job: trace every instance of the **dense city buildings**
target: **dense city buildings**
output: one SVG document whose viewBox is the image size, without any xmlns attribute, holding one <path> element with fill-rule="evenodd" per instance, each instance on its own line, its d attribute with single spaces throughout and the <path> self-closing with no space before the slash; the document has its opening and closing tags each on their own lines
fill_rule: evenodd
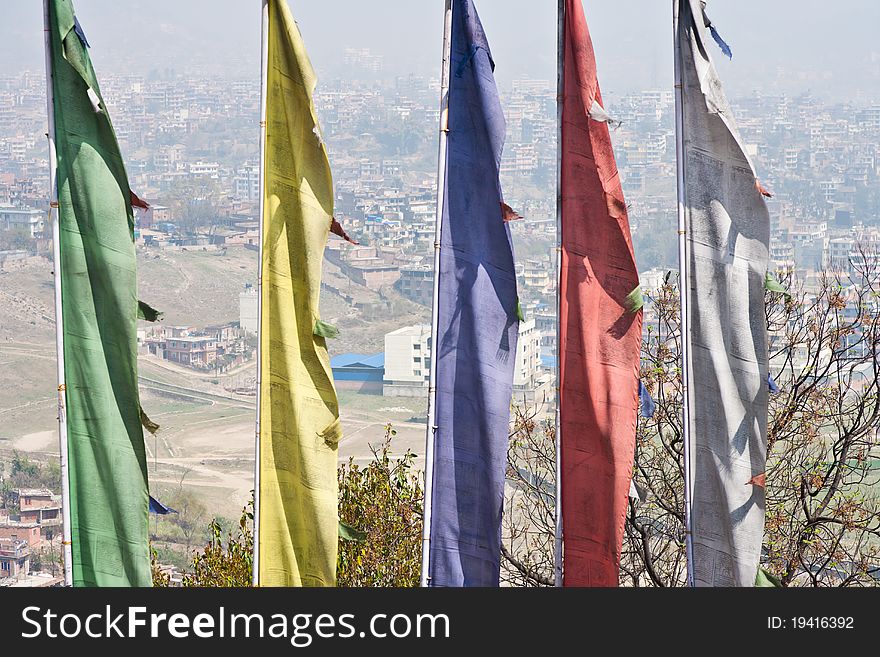
<svg viewBox="0 0 880 657">
<path fill-rule="evenodd" d="M 438 80 L 411 76 L 369 83 L 337 79 L 319 85 L 316 101 L 334 169 L 337 217 L 360 244 L 356 247 L 332 240 L 326 257 L 334 272 L 325 282 L 325 291 L 347 301 L 355 311 L 391 309 L 394 294 L 429 309 L 433 288 L 435 152 Z M 141 249 L 258 247 L 259 172 L 255 121 L 259 100 L 258 81 L 160 76 L 108 76 L 103 83 L 134 189 L 153 206 L 137 215 L 136 240 Z M 734 103 L 743 139 L 761 177 L 760 184 L 774 196 L 768 200 L 772 219 L 771 255 L 776 269 L 804 278 L 826 269 L 849 273 L 860 252 L 880 245 L 880 194 L 876 183 L 880 169 L 880 107 L 850 102 L 829 104 L 809 94 L 772 97 L 756 93 Z M 538 323 L 535 330 L 548 357 L 556 292 L 555 229 L 556 106 L 554 85 L 548 80 L 519 79 L 503 92 L 508 133 L 501 169 L 506 201 L 524 218 L 512 223 L 523 312 Z M 615 122 L 612 134 L 627 199 L 639 270 L 662 273 L 676 267 L 673 104 L 672 90 L 647 90 L 641 93 L 606 97 L 606 105 Z M 46 217 L 47 177 L 44 88 L 41 74 L 28 72 L 0 79 L 0 250 L 8 263 L 48 249 Z M 163 344 L 165 359 L 210 368 L 218 353 L 206 336 L 192 334 Z M 240 328 L 256 331 L 256 297 L 253 289 L 241 294 Z M 373 74 L 382 71 L 381 58 L 352 49 L 345 56 Z M 148 349 L 156 354 L 159 336 L 150 335 Z"/>
<path fill-rule="evenodd" d="M 252 459 L 256 337 L 258 321 L 256 254 L 259 248 L 259 81 L 168 74 L 102 76 L 101 83 L 126 162 L 132 189 L 152 207 L 136 211 L 135 235 L 141 284 L 172 306 L 164 322 L 140 324 L 138 339 L 143 389 L 149 388 L 159 423 L 171 427 L 147 443 L 158 491 L 180 491 L 187 472 L 199 494 L 217 494 L 216 506 L 241 504 L 252 487 Z M 370 429 L 395 420 L 412 445 L 424 444 L 424 412 L 430 368 L 439 80 L 416 76 L 382 79 L 383 57 L 358 48 L 344 52 L 353 79 L 325 79 L 317 86 L 316 103 L 334 174 L 335 216 L 358 245 L 330 236 L 321 288 L 321 319 L 339 327 L 339 339 L 328 340 L 332 371 L 351 433 L 359 450 Z M 792 275 L 809 287 L 824 270 L 853 276 L 865 263 L 876 264 L 880 241 L 880 105 L 854 98 L 827 100 L 807 93 L 795 96 L 755 94 L 732 100 L 742 136 L 768 197 L 771 220 L 771 261 L 780 279 Z M 45 86 L 41 71 L 0 77 L 0 297 L 17 319 L 1 333 L 11 355 L 44 368 L 34 390 L 10 396 L 8 418 L 28 427 L 8 436 L 44 455 L 57 451 L 57 436 L 39 437 L 53 428 L 55 395 L 48 177 Z M 556 343 L 556 214 L 557 118 L 555 81 L 522 78 L 501 89 L 508 134 L 500 169 L 505 201 L 523 218 L 511 222 L 522 314 L 514 380 L 514 396 L 547 416 L 553 411 Z M 645 330 L 657 326 L 650 299 L 667 283 L 677 284 L 677 217 L 673 90 L 650 89 L 626 95 L 605 93 L 605 107 L 613 119 L 612 139 L 626 198 L 645 306 Z M 0 582 L 57 583 L 47 555 L 57 549 L 58 491 L 21 488 L 12 514 L 0 512 Z M 861 346 L 855 334 L 843 346 L 854 354 Z M 36 429 L 27 423 L 37 408 L 44 423 Z M 845 313 L 858 311 L 844 289 Z M 216 449 L 214 460 L 191 456 Z M 31 576 L 41 560 L 41 576 Z"/>
<path fill-rule="evenodd" d="M 143 244 L 254 244 L 259 185 L 255 117 L 258 110 L 258 80 L 106 77 L 103 84 L 134 189 L 154 207 L 137 218 Z M 376 83 L 331 80 L 319 86 L 316 101 L 334 168 L 338 217 L 365 247 L 354 252 L 338 252 L 342 273 L 359 284 L 375 288 L 394 283 L 403 295 L 427 305 L 433 235 L 435 180 L 432 142 L 436 139 L 438 81 L 414 76 Z M 774 261 L 781 267 L 805 273 L 828 267 L 845 269 L 858 244 L 877 242 L 880 107 L 852 102 L 829 104 L 810 95 L 769 97 L 758 93 L 734 103 L 743 138 L 771 198 Z M 522 286 L 533 299 L 552 297 L 556 112 L 555 91 L 549 80 L 516 79 L 504 95 L 508 134 L 501 169 L 506 201 L 525 218 L 514 226 Z M 640 269 L 674 266 L 674 168 L 673 98 L 670 90 L 651 90 L 605 100 L 617 126 L 612 135 L 627 196 Z M 5 240 L 45 237 L 47 170 L 43 79 L 38 72 L 0 78 L 0 228 Z M 370 70 L 381 70 L 381 59 L 352 50 L 346 56 Z"/>
</svg>

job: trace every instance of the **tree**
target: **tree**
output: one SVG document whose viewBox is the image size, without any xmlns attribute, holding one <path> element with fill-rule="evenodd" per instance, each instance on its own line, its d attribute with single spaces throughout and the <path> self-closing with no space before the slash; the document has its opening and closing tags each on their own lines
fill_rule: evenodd
<svg viewBox="0 0 880 657">
<path fill-rule="evenodd" d="M 880 461 L 876 452 L 880 407 L 880 294 L 880 272 L 875 255 L 861 251 L 852 263 L 852 274 L 823 274 L 813 292 L 801 286 L 791 294 L 772 294 L 767 313 L 768 326 L 777 340 L 771 343 L 771 365 L 778 373 L 779 394 L 772 395 L 768 436 L 766 551 L 768 568 L 784 585 L 824 586 L 877 585 L 880 580 Z"/>
<path fill-rule="evenodd" d="M 880 471 L 876 434 L 880 419 L 880 280 L 876 256 L 864 252 L 854 259 L 852 275 L 825 274 L 809 289 L 788 274 L 780 285 L 769 285 L 766 298 L 771 370 L 780 392 L 771 395 L 768 429 L 768 456 L 765 481 L 767 515 L 762 568 L 784 586 L 876 586 L 880 577 L 880 504 L 878 498 Z M 667 283 L 650 300 L 642 352 L 642 380 L 658 404 L 653 418 L 639 420 L 634 467 L 634 483 L 640 499 L 630 499 L 622 555 L 620 581 L 622 586 L 683 586 L 687 580 L 684 537 L 679 300 L 677 287 Z M 510 488 L 506 499 L 504 567 L 505 581 L 519 585 L 549 585 L 552 581 L 555 516 L 554 426 L 539 423 L 521 410 L 516 415 L 509 457 Z"/>
<path fill-rule="evenodd" d="M 219 184 L 216 180 L 203 176 L 187 176 L 173 184 L 169 190 L 160 201 L 171 209 L 171 214 L 174 223 L 188 230 L 194 230 L 200 227 L 213 224 L 217 218 L 217 213 L 215 203 L 222 197 Z"/>
<path fill-rule="evenodd" d="M 423 492 L 420 473 L 415 471 L 414 464 L 415 455 L 409 450 L 400 458 L 393 459 L 390 454 L 393 436 L 396 432 L 389 423 L 385 428 L 384 442 L 378 448 L 372 448 L 373 458 L 366 466 L 360 466 L 352 459 L 338 470 L 340 498 L 339 514 L 345 538 L 340 538 L 337 574 L 338 586 L 358 587 L 369 586 L 418 586 L 420 571 Z M 350 534 L 345 527 L 354 527 L 363 534 Z"/>
<path fill-rule="evenodd" d="M 337 575 L 338 586 L 414 586 L 418 585 L 421 545 L 422 495 L 421 474 L 414 469 L 414 454 L 410 451 L 396 459 L 391 456 L 392 438 L 396 433 L 390 424 L 385 427 L 384 442 L 373 451 L 373 459 L 363 467 L 351 460 L 338 468 L 340 529 Z M 228 533 L 224 545 L 221 526 L 216 519 L 210 521 L 208 543 L 204 548 L 191 553 L 191 561 L 183 576 L 182 587 L 249 587 L 252 581 L 253 521 L 253 500 L 243 509 L 236 531 Z M 159 587 L 171 586 L 171 579 L 160 567 L 157 551 L 152 550 L 153 585 Z"/>
<path fill-rule="evenodd" d="M 766 296 L 771 371 L 779 391 L 771 395 L 768 428 L 768 458 L 765 476 L 766 518 L 762 571 L 782 586 L 876 586 L 880 578 L 880 459 L 876 438 L 880 417 L 880 258 L 863 252 L 853 261 L 853 274 L 824 274 L 810 287 L 786 275 L 780 284 L 770 280 Z M 686 579 L 683 455 L 679 304 L 678 289 L 668 282 L 649 298 L 642 349 L 641 379 L 656 401 L 655 414 L 638 422 L 634 465 L 635 496 L 629 500 L 621 562 L 621 586 L 684 586 Z M 388 424 L 384 441 L 365 467 L 351 461 L 339 468 L 341 532 L 338 573 L 339 586 L 415 586 L 418 580 L 421 549 L 422 481 L 411 452 L 395 460 L 390 454 L 394 431 Z M 515 586 L 552 586 L 554 582 L 555 508 L 555 428 L 532 408 L 513 407 L 502 532 L 502 583 Z M 213 522 L 208 547 L 193 559 L 192 582 L 245 582 L 252 539 L 245 513 L 238 534 L 221 547 L 219 525 Z"/>
<path fill-rule="evenodd" d="M 166 503 L 178 512 L 164 517 L 173 526 L 177 528 L 182 536 L 186 554 L 189 555 L 196 540 L 202 540 L 196 538 L 204 535 L 200 533 L 206 528 L 204 524 L 207 513 L 207 509 L 193 492 L 183 487 L 183 480 L 190 470 L 187 470 L 181 477 L 177 490 L 170 493 L 165 497 Z M 210 538 L 212 530 L 209 524 L 208 533 Z"/>
<path fill-rule="evenodd" d="M 657 292 L 650 305 L 652 311 L 646 319 L 642 348 L 641 380 L 657 403 L 653 418 L 639 418 L 636 440 L 634 470 L 634 483 L 645 499 L 644 503 L 631 499 L 629 503 L 621 561 L 621 584 L 633 586 L 683 586 L 686 581 L 686 559 L 684 539 L 684 514 L 683 437 L 681 428 L 682 388 L 680 361 L 680 321 L 678 289 L 667 283 Z"/>
<path fill-rule="evenodd" d="M 236 535 L 228 534 L 225 549 L 222 544 L 222 530 L 215 518 L 209 525 L 210 534 L 209 542 L 202 552 L 193 553 L 191 571 L 183 577 L 183 587 L 250 587 L 252 582 L 253 562 L 253 500 L 242 511 Z"/>
<path fill-rule="evenodd" d="M 552 422 L 538 420 L 536 410 L 515 404 L 507 461 L 507 483 L 502 521 L 502 560 L 501 583 L 511 586 L 554 586 L 556 496 L 555 491 L 555 461 L 556 457 L 555 427 Z"/>
<path fill-rule="evenodd" d="M 60 490 L 61 480 L 60 465 L 57 459 L 50 459 L 44 462 L 34 460 L 26 455 L 14 450 L 12 459 L 9 465 L 9 474 L 5 477 L 0 476 L 0 506 L 12 501 L 11 490 L 18 488 L 47 488 L 53 491 Z"/>
</svg>

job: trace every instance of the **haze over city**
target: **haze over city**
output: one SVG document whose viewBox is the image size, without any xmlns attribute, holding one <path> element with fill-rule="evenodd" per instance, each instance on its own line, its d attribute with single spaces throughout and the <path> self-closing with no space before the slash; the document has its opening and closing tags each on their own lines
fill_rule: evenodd
<svg viewBox="0 0 880 657">
<path fill-rule="evenodd" d="M 810 89 L 815 95 L 853 99 L 880 96 L 880 51 L 875 30 L 880 20 L 880 6 L 872 0 L 854 0 L 833 4 L 817 0 L 742 0 L 735 2 L 709 2 L 707 12 L 735 53 L 732 63 L 718 53 L 715 59 L 730 95 L 737 96 L 756 90 L 796 93 Z M 100 74 L 144 73 L 173 69 L 183 75 L 202 73 L 240 78 L 258 74 L 260 0 L 132 0 L 82 0 L 76 4 L 79 17 L 94 48 L 92 54 Z M 366 48 L 385 59 L 384 75 L 438 75 L 443 0 L 331 0 L 297 0 L 291 4 L 317 72 L 323 77 L 344 74 L 343 48 Z M 591 0 L 584 5 L 591 27 L 602 84 L 606 92 L 621 94 L 652 87 L 670 87 L 672 75 L 671 1 L 665 0 Z M 503 84 L 524 76 L 552 79 L 555 71 L 556 2 L 552 0 L 484 0 L 479 7 L 496 59 L 498 80 Z M 42 42 L 33 36 L 42 26 L 41 4 L 32 0 L 4 0 L 0 25 L 0 72 L 11 74 L 25 69 L 42 70 Z"/>
<path fill-rule="evenodd" d="M 142 406 L 162 430 L 145 438 L 151 493 L 179 512 L 151 520 L 152 540 L 168 573 L 179 578 L 193 549 L 205 543 L 207 522 L 217 516 L 224 528 L 234 527 L 254 485 L 258 244 L 262 193 L 259 174 L 260 0 L 74 0 L 133 191 L 153 207 L 134 211 L 138 296 L 164 314 L 160 323 L 138 322 L 137 365 Z M 393 432 L 392 457 L 413 453 L 413 473 L 424 465 L 431 341 L 442 13 L 444 0 L 289 0 L 319 81 L 313 98 L 333 175 L 336 217 L 359 245 L 331 236 L 323 258 L 320 316 L 340 332 L 327 342 L 343 428 L 337 462 L 371 463 L 375 447 Z M 768 196 L 770 269 L 798 280 L 814 295 L 826 270 L 850 275 L 862 247 L 880 248 L 880 5 L 876 0 L 710 1 L 706 11 L 734 54 L 730 61 L 711 40 L 708 45 L 733 111 L 742 143 Z M 30 547 L 35 572 L 57 577 L 60 515 L 54 294 L 44 64 L 42 3 L 35 0 L 3 0 L 0 9 L 0 306 L 0 524 L 45 521 Z M 557 117 L 556 0 L 475 0 L 492 50 L 507 133 L 499 174 L 504 200 L 521 217 L 511 223 L 521 321 L 513 382 L 514 400 L 539 423 L 554 418 L 557 356 Z M 644 348 L 669 318 L 678 267 L 677 167 L 671 0 L 585 0 L 605 109 L 613 120 L 610 134 L 628 212 L 638 278 L 646 299 Z M 852 332 L 854 358 L 871 358 L 860 333 Z M 659 371 L 676 369 L 664 344 Z M 670 516 L 651 516 L 652 528 L 680 521 Z M 669 582 L 675 586 L 683 571 L 676 564 Z M 22 515 L 23 501 L 38 509 Z M 665 293 L 667 306 L 653 303 Z"/>
</svg>

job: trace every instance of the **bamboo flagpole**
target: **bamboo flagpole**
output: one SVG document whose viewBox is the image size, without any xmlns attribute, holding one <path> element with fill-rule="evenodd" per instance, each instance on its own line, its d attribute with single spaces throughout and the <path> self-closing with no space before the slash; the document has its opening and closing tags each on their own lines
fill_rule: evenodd
<svg viewBox="0 0 880 657">
<path fill-rule="evenodd" d="M 434 254 L 434 278 L 433 285 L 431 349 L 428 400 L 428 423 L 426 429 L 426 443 L 421 572 L 420 586 L 430 586 L 430 553 L 434 455 L 436 426 L 436 378 L 437 348 L 436 337 L 439 331 L 439 290 L 441 237 L 446 169 L 448 124 L 452 13 L 452 0 L 445 0 L 441 76 L 437 190 Z"/>
<path fill-rule="evenodd" d="M 561 331 L 562 232 L 562 127 L 564 103 L 565 19 L 565 0 L 558 0 L 557 55 L 557 129 L 556 251 L 557 266 L 556 293 L 557 330 L 556 363 L 555 410 L 555 541 L 554 561 L 555 585 L 560 588 L 563 584 L 563 541 L 561 444 L 560 401 L 561 369 L 562 364 L 560 339 Z"/>
<path fill-rule="evenodd" d="M 691 458 L 690 413 L 692 389 L 689 383 L 690 359 L 688 344 L 689 328 L 690 322 L 688 301 L 689 291 L 688 260 L 689 256 L 686 213 L 685 209 L 686 201 L 684 146 L 683 140 L 684 130 L 682 70 L 682 63 L 679 34 L 680 0 L 673 0 L 674 76 L 678 213 L 678 231 L 680 322 L 683 402 L 682 407 L 682 421 L 684 476 L 685 484 L 684 493 L 685 538 L 687 562 L 687 582 L 689 587 L 694 587 L 693 558 L 692 510 L 693 483 Z"/>
<path fill-rule="evenodd" d="M 254 484 L 253 575 L 253 586 L 259 586 L 260 529 L 260 500 L 261 444 L 260 417 L 261 409 L 262 343 L 262 290 L 265 193 L 265 157 L 267 126 L 267 109 L 266 105 L 267 93 L 268 51 L 268 0 L 261 0 L 261 23 L 262 27 L 261 52 L 260 150 L 259 186 L 260 194 L 258 240 L 257 315 L 256 380 L 255 459 L 254 474 Z"/>
<path fill-rule="evenodd" d="M 49 192 L 50 196 L 49 219 L 53 232 L 53 258 L 55 301 L 57 370 L 58 409 L 63 531 L 62 537 L 64 580 L 65 586 L 73 586 L 71 513 L 69 479 L 68 439 L 66 412 L 66 386 L 64 350 L 64 334 L 62 304 L 60 232 L 60 216 L 58 211 L 57 164 L 55 129 L 53 76 L 51 52 L 51 37 L 49 0 L 43 0 L 45 57 L 47 101 L 49 161 Z"/>
</svg>

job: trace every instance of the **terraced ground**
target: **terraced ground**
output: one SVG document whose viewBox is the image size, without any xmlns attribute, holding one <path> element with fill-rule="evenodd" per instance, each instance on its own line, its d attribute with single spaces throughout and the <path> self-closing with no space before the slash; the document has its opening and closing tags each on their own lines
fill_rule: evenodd
<svg viewBox="0 0 880 657">
<path fill-rule="evenodd" d="M 193 372 L 150 356 L 139 357 L 139 373 L 143 407 L 162 428 L 156 436 L 146 436 L 152 493 L 172 500 L 184 492 L 205 508 L 205 516 L 236 517 L 253 489 L 254 397 L 228 392 L 252 383 L 254 375 L 253 363 L 221 376 Z M 41 460 L 58 457 L 56 403 L 53 284 L 50 261 L 21 271 L 0 273 L 0 369 L 0 461 L 8 460 L 14 450 L 24 451 Z M 165 324 L 201 326 L 239 319 L 238 293 L 255 280 L 256 253 L 239 246 L 222 252 L 196 250 L 155 252 L 138 250 L 140 297 L 163 312 Z M 386 422 L 395 424 L 394 452 L 402 454 L 408 449 L 423 453 L 425 400 L 393 399 L 340 391 L 342 419 L 346 434 L 340 447 L 340 461 L 371 459 L 370 446 L 381 443 Z M 342 336 L 330 344 L 331 353 L 382 351 L 384 333 L 406 324 L 428 321 L 429 310 L 397 298 L 395 304 L 401 314 L 384 317 L 364 317 L 330 292 L 322 296 L 322 316 L 338 325 Z M 328 275 L 338 276 L 338 270 L 328 263 Z"/>
</svg>

